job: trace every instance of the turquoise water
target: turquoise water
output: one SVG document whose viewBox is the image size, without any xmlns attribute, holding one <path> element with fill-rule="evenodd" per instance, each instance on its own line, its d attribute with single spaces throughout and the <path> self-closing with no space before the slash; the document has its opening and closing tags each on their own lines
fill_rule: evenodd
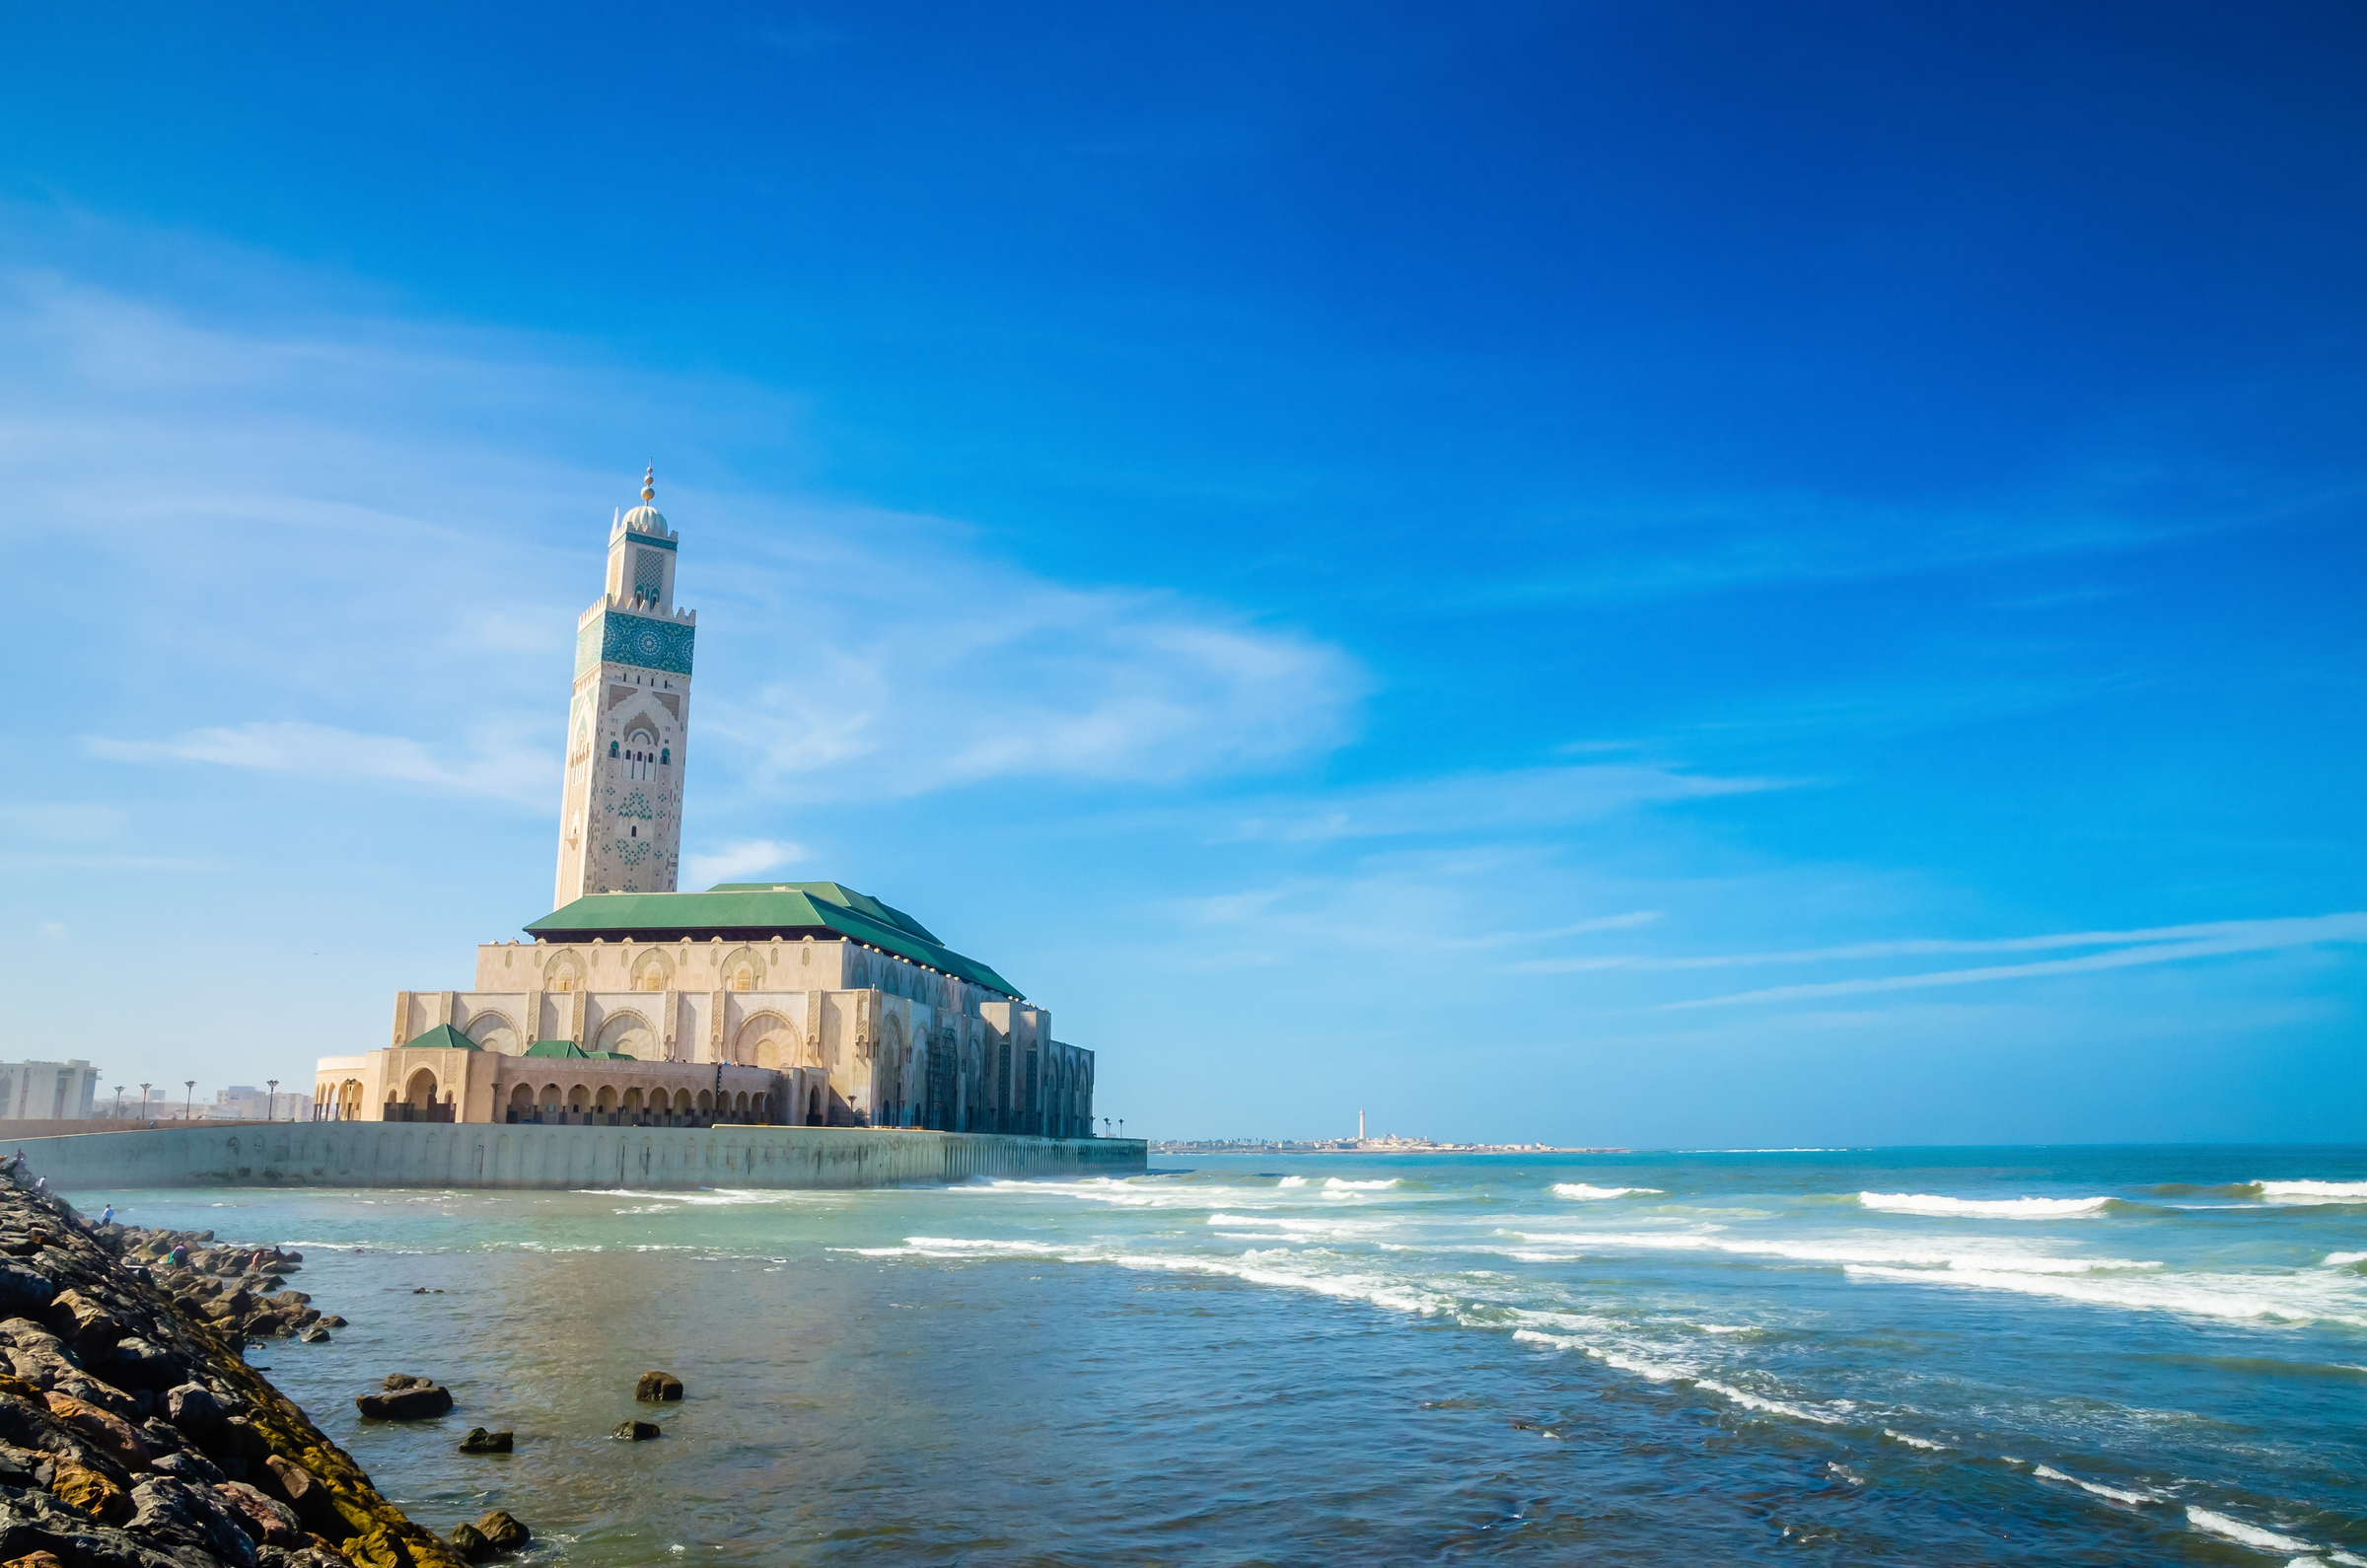
<svg viewBox="0 0 2367 1568">
<path fill-rule="evenodd" d="M 1169 1157 L 1142 1178 L 836 1193 L 102 1192 L 126 1219 L 303 1247 L 315 1304 L 353 1319 L 330 1346 L 261 1345 L 251 1356 L 432 1528 L 503 1505 L 542 1532 L 535 1560 L 565 1563 L 1563 1561 L 2268 1564 L 2367 1562 L 2367 1148 L 1718 1152 L 1612 1157 Z M 392 1370 L 436 1376 L 457 1392 L 452 1416 L 418 1428 L 359 1423 L 350 1397 Z M 681 1375 L 691 1397 L 655 1412 L 667 1435 L 643 1446 L 608 1440 L 646 1367 Z M 516 1429 L 514 1457 L 465 1460 L 451 1446 L 470 1424 Z"/>
</svg>

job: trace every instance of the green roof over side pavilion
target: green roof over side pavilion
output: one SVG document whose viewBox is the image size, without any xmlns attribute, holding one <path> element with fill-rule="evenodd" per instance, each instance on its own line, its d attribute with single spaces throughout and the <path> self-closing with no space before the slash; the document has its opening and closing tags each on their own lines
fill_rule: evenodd
<svg viewBox="0 0 2367 1568">
<path fill-rule="evenodd" d="M 839 884 L 826 883 L 721 884 L 703 892 L 614 892 L 587 894 L 524 928 L 530 935 L 545 942 L 631 941 L 659 943 L 686 940 L 752 941 L 848 938 L 1017 999 L 1023 994 L 989 966 L 945 948 L 931 932 L 903 912 Z"/>
</svg>

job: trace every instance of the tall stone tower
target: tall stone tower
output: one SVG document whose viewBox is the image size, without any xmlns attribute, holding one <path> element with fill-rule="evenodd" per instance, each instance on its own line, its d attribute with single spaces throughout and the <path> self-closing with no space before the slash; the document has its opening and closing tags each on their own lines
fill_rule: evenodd
<svg viewBox="0 0 2367 1568">
<path fill-rule="evenodd" d="M 586 894 L 612 891 L 674 891 L 677 886 L 695 615 L 673 605 L 679 539 L 654 506 L 654 466 L 645 476 L 639 505 L 615 518 L 610 537 L 605 594 L 579 617 L 554 904 L 559 908 Z"/>
</svg>

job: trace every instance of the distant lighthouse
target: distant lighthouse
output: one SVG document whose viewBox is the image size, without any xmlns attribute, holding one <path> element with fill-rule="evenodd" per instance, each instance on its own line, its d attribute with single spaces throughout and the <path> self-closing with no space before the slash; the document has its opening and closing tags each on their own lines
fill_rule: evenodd
<svg viewBox="0 0 2367 1568">
<path fill-rule="evenodd" d="M 1366 1139 L 1365 1112 L 1361 1107 L 1358 1114 L 1358 1129 L 1357 1140 L 1361 1145 Z"/>
</svg>

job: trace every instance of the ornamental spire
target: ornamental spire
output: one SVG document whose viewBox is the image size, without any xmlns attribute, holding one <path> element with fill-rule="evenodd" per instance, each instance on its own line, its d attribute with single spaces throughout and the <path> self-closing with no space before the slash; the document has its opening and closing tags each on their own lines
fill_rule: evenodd
<svg viewBox="0 0 2367 1568">
<path fill-rule="evenodd" d="M 654 459 L 646 469 L 641 491 L 641 497 L 644 502 L 654 502 Z"/>
</svg>

